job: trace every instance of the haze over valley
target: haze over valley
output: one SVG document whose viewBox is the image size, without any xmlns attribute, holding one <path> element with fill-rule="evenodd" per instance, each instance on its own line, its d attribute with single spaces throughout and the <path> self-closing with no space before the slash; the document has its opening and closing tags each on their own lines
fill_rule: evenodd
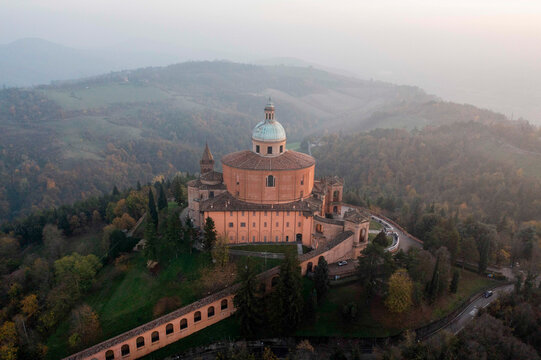
<svg viewBox="0 0 541 360">
<path fill-rule="evenodd" d="M 0 4 L 0 360 L 86 360 L 198 358 L 228 360 L 353 359 L 541 359 L 541 5 L 531 1 L 339 1 L 157 1 L 96 0 L 86 3 L 63 0 L 25 0 Z"/>
</svg>

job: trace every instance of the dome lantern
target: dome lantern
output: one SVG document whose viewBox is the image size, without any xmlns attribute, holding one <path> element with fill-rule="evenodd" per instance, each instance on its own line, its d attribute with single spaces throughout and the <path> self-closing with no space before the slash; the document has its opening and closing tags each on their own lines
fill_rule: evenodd
<svg viewBox="0 0 541 360">
<path fill-rule="evenodd" d="M 277 156 L 285 152 L 286 138 L 286 134 L 283 127 L 275 118 L 275 108 L 270 98 L 265 108 L 265 119 L 259 122 L 254 128 L 252 134 L 253 152 L 254 152 L 262 156 L 272 157 Z"/>
</svg>

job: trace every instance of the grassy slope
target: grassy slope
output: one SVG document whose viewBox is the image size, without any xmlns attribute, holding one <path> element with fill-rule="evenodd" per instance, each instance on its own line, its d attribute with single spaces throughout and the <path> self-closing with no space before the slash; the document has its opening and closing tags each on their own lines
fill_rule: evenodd
<svg viewBox="0 0 541 360">
<path fill-rule="evenodd" d="M 180 306 L 185 306 L 202 297 L 204 290 L 202 285 L 199 281 L 202 270 L 211 266 L 211 261 L 207 254 L 195 252 L 191 254 L 187 253 L 182 254 L 161 270 L 157 276 L 152 276 L 145 267 L 146 261 L 141 254 L 135 254 L 126 264 L 115 267 L 111 265 L 105 267 L 99 274 L 96 282 L 103 285 L 86 297 L 84 301 L 88 304 L 98 313 L 102 329 L 102 340 L 115 336 L 151 320 L 156 317 L 153 313 L 154 308 L 159 299 L 166 297 L 173 297 L 180 300 Z M 59 326 L 56 331 L 48 340 L 47 344 L 49 348 L 48 359 L 56 359 L 68 356 L 71 352 L 66 342 L 69 335 L 69 319 L 67 318 Z M 276 259 L 251 258 L 260 272 L 280 264 L 281 260 Z M 232 257 L 231 261 L 236 263 L 245 261 L 246 257 Z"/>
<path fill-rule="evenodd" d="M 383 304 L 383 299 L 375 299 L 368 308 L 365 304 L 362 288 L 356 283 L 333 288 L 326 299 L 318 308 L 315 321 L 300 328 L 297 335 L 314 336 L 348 336 L 377 337 L 393 335 L 406 328 L 416 328 L 439 318 L 452 311 L 471 295 L 496 282 L 471 272 L 462 272 L 457 294 L 449 294 L 444 296 L 431 308 L 426 306 L 414 307 L 402 315 L 396 315 L 388 313 Z M 356 320 L 349 322 L 342 317 L 341 310 L 344 305 L 352 302 L 359 304 L 360 314 Z"/>
</svg>

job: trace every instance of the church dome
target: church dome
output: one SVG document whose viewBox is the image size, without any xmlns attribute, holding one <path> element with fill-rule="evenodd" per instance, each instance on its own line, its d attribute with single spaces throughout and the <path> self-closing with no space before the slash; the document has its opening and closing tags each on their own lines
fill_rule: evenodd
<svg viewBox="0 0 541 360">
<path fill-rule="evenodd" d="M 286 140 L 286 134 L 284 129 L 282 125 L 278 121 L 274 120 L 265 120 L 258 123 L 255 127 L 252 134 L 252 139 L 261 141 L 270 142 L 281 141 Z"/>
<path fill-rule="evenodd" d="M 252 137 L 253 140 L 261 141 L 266 142 L 275 142 L 282 141 L 286 140 L 286 134 L 284 129 L 282 125 L 275 119 L 274 112 L 274 105 L 270 99 L 265 108 L 265 119 L 257 124 L 253 130 Z"/>
</svg>

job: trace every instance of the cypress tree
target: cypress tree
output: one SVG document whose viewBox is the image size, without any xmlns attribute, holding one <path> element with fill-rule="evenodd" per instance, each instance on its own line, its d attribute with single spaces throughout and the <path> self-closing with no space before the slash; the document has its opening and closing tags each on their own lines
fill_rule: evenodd
<svg viewBox="0 0 541 360">
<path fill-rule="evenodd" d="M 160 184 L 159 188 L 158 201 L 158 210 L 160 211 L 167 208 L 168 206 L 167 200 L 163 184 Z"/>
<path fill-rule="evenodd" d="M 322 256 L 318 259 L 318 264 L 315 271 L 314 276 L 315 289 L 317 294 L 317 298 L 318 302 L 321 302 L 327 292 L 329 288 L 329 284 L 328 273 L 329 275 L 328 265 L 324 257 Z"/>
<path fill-rule="evenodd" d="M 183 240 L 185 244 L 189 247 L 190 254 L 192 253 L 194 237 L 194 230 L 193 225 L 190 218 L 186 216 L 185 223 L 183 230 Z"/>
<path fill-rule="evenodd" d="M 257 284 L 256 277 L 256 273 L 252 263 L 249 260 L 246 265 L 240 269 L 240 273 L 241 287 L 237 292 L 233 300 L 236 311 L 235 313 L 240 323 L 241 332 L 246 336 L 253 335 L 261 321 L 260 315 L 261 311 L 259 304 L 259 299 L 256 294 L 256 288 Z"/>
<path fill-rule="evenodd" d="M 452 293 L 456 293 L 458 289 L 459 277 L 459 273 L 456 269 L 453 274 L 453 277 L 450 286 L 450 292 Z"/>
<path fill-rule="evenodd" d="M 112 192 L 112 195 L 115 197 L 119 195 L 120 195 L 120 193 L 116 185 L 115 184 Z"/>
<path fill-rule="evenodd" d="M 156 225 L 153 223 L 151 218 L 149 218 L 146 223 L 144 235 L 146 242 L 144 250 L 145 257 L 149 260 L 158 260 L 158 249 L 157 242 Z"/>
<path fill-rule="evenodd" d="M 273 323 L 276 330 L 281 334 L 294 332 L 301 320 L 303 308 L 303 298 L 301 292 L 302 287 L 300 267 L 297 259 L 295 255 L 286 254 L 286 258 L 280 267 L 280 273 L 275 292 L 273 294 L 274 312 L 272 313 Z"/>
<path fill-rule="evenodd" d="M 183 194 L 181 181 L 179 177 L 176 177 L 173 181 L 172 187 L 172 191 L 173 195 L 175 198 L 175 200 L 179 207 L 181 207 L 183 202 Z"/>
<path fill-rule="evenodd" d="M 158 221 L 158 213 L 157 211 L 153 193 L 152 188 L 149 188 L 148 199 L 148 208 L 151 222 L 153 223 L 155 227 L 157 227 Z"/>
<path fill-rule="evenodd" d="M 435 265 L 432 278 L 429 284 L 428 283 L 427 293 L 430 301 L 433 302 L 436 298 L 439 292 L 439 283 L 440 285 L 439 277 L 440 273 L 439 269 L 439 265 L 440 259 L 438 255 Z"/>
<path fill-rule="evenodd" d="M 212 218 L 208 217 L 207 217 L 205 221 L 204 230 L 203 247 L 204 251 L 210 252 L 212 249 L 216 241 L 217 237 L 217 233 L 215 229 L 215 224 Z"/>
<path fill-rule="evenodd" d="M 140 191 L 142 189 L 140 181 L 137 181 L 137 191 Z"/>
</svg>

